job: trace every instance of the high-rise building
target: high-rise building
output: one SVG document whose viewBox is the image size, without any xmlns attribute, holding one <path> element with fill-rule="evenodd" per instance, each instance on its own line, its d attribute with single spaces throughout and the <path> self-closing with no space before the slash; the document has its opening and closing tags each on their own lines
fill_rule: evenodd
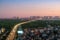
<svg viewBox="0 0 60 40">
<path fill-rule="evenodd" d="M 48 19 L 48 16 L 42 16 L 44 17 L 41 19 L 46 20 Z"/>
<path fill-rule="evenodd" d="M 54 16 L 53 20 L 54 19 L 60 19 L 60 17 L 58 16 Z"/>
</svg>

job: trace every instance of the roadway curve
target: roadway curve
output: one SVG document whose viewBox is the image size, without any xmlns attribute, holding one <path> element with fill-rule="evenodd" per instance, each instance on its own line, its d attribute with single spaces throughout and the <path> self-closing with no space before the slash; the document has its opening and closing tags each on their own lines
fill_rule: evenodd
<svg viewBox="0 0 60 40">
<path fill-rule="evenodd" d="M 20 25 L 27 23 L 28 23 L 36 20 L 31 20 L 33 21 L 30 21 L 19 23 L 16 25 L 14 27 L 6 39 L 7 40 L 14 40 L 15 35 L 17 30 Z"/>
</svg>

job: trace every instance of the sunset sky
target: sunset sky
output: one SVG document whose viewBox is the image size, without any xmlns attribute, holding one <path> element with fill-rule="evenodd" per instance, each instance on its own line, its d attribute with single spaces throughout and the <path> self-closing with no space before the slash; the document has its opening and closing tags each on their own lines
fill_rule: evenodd
<svg viewBox="0 0 60 40">
<path fill-rule="evenodd" d="M 22 17 L 35 16 L 60 16 L 60 0 L 0 0 L 0 18 L 10 18 L 15 16 Z"/>
</svg>

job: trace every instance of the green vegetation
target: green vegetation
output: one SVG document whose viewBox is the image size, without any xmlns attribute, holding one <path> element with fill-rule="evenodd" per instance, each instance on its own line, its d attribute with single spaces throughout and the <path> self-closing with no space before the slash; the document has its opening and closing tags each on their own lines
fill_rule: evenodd
<svg viewBox="0 0 60 40">
<path fill-rule="evenodd" d="M 25 28 L 36 28 L 43 27 L 47 27 L 48 25 L 55 26 L 60 26 L 60 20 L 38 20 L 36 21 L 24 24 L 22 26 L 23 30 Z"/>
<path fill-rule="evenodd" d="M 47 25 L 55 26 L 58 25 L 60 26 L 60 20 L 38 20 L 33 22 L 27 23 L 22 25 L 22 28 L 34 28 L 43 27 L 47 27 Z M 0 19 L 0 28 L 2 28 L 2 27 L 9 31 L 14 27 L 14 25 L 18 24 L 16 23 L 24 22 L 18 19 Z"/>
<path fill-rule="evenodd" d="M 15 19 L 0 19 L 0 28 L 2 28 L 2 27 L 6 29 L 7 30 L 11 30 L 14 26 L 15 25 L 18 23 L 22 22 L 24 22 L 18 19 L 13 20 Z"/>
<path fill-rule="evenodd" d="M 57 26 L 60 26 L 60 20 L 39 20 L 32 22 L 21 25 L 23 29 L 26 28 L 36 28 L 43 27 L 47 27 L 47 25 L 55 26 L 59 25 Z M 2 27 L 6 29 L 6 31 L 9 31 L 10 32 L 14 26 L 15 25 L 21 22 L 24 22 L 19 19 L 0 19 L 0 28 L 2 28 Z M 25 19 L 25 21 L 26 21 L 26 20 Z"/>
<path fill-rule="evenodd" d="M 0 19 L 0 31 L 2 27 L 3 28 L 6 30 L 4 32 L 0 34 L 1 37 L 4 37 L 1 39 L 0 40 L 5 40 L 8 36 L 10 32 L 16 24 L 21 23 L 19 22 L 24 22 L 19 19 Z M 5 34 L 5 36 L 1 36 L 4 34 Z M 6 34 L 6 32 L 7 32 L 7 33 Z"/>
</svg>

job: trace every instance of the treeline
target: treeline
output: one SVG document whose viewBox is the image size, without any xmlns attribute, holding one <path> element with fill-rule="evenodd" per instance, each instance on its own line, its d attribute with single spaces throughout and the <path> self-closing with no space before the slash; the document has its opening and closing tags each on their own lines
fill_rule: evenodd
<svg viewBox="0 0 60 40">
<path fill-rule="evenodd" d="M 7 30 L 11 30 L 14 26 L 15 25 L 18 23 L 22 22 L 24 22 L 18 19 L 0 19 L 0 29 L 3 28 L 5 28 Z"/>
<path fill-rule="evenodd" d="M 44 27 L 48 27 L 48 25 L 50 25 L 54 27 L 55 26 L 60 26 L 60 20 L 38 20 L 36 21 L 24 24 L 22 26 L 23 30 L 25 28 L 35 28 Z"/>
</svg>

